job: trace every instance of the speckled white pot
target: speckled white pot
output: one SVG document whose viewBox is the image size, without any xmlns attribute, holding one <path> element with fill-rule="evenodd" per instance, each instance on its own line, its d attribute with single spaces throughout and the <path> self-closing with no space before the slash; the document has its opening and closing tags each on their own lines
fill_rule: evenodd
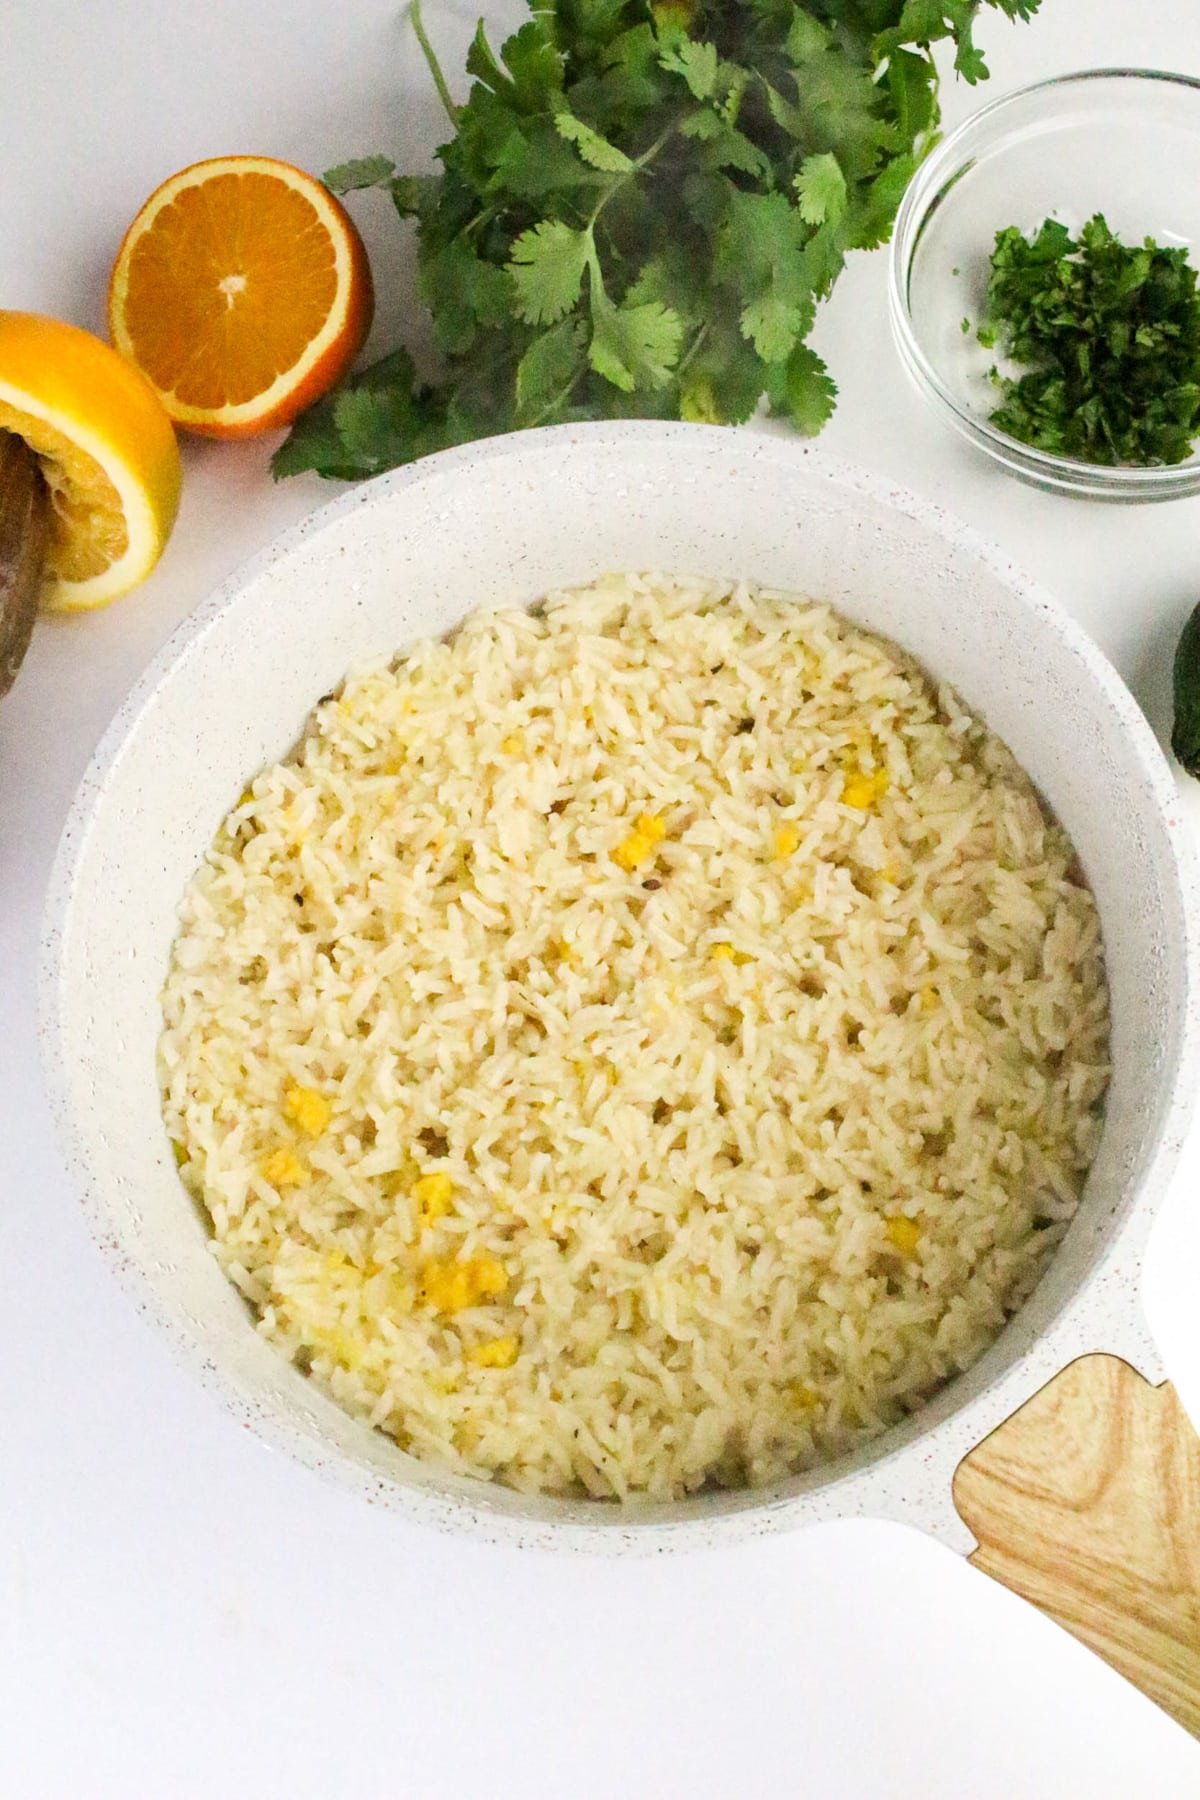
<svg viewBox="0 0 1200 1800">
<path fill-rule="evenodd" d="M 342 495 L 239 572 L 179 630 L 124 705 L 95 755 L 65 829 L 49 893 L 42 990 L 45 1063 L 58 1126 L 93 1229 L 140 1308 L 244 1424 L 364 1497 L 429 1523 L 508 1541 L 640 1552 L 714 1544 L 838 1516 L 885 1516 L 922 1526 L 959 1548 L 971 1541 L 951 1508 L 951 1477 L 960 1458 L 1067 1362 L 1088 1350 L 1119 1353 L 1153 1379 L 1161 1374 L 1139 1310 L 1139 1276 L 1147 1235 L 1184 1132 L 1200 1070 L 1192 859 L 1170 772 L 1138 708 L 1104 657 L 1053 601 L 968 530 L 889 485 L 791 441 L 695 426 L 634 423 L 538 431 L 446 453 Z M 747 577 L 829 600 L 851 618 L 891 636 L 956 686 L 1015 751 L 1074 837 L 1102 911 L 1112 993 L 1114 1072 L 1102 1145 L 1069 1237 L 1034 1296 L 981 1362 L 897 1430 L 834 1466 L 755 1492 L 705 1495 L 680 1504 L 627 1507 L 532 1498 L 429 1470 L 339 1410 L 254 1334 L 242 1303 L 207 1251 L 203 1230 L 179 1183 L 159 1111 L 155 1066 L 159 994 L 182 890 L 248 776 L 293 745 L 310 707 L 355 661 L 446 630 L 480 602 L 529 603 L 552 587 L 616 569 Z"/>
</svg>

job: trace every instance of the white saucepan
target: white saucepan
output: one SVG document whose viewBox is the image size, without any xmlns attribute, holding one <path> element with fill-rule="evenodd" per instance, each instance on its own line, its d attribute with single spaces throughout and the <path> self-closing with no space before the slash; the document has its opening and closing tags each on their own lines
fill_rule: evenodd
<svg viewBox="0 0 1200 1800">
<path fill-rule="evenodd" d="M 1200 1069 L 1192 861 L 1171 775 L 1142 714 L 1102 654 L 1048 596 L 967 529 L 892 487 L 792 441 L 698 426 L 634 423 L 536 431 L 439 455 L 344 494 L 240 571 L 181 628 L 127 701 L 100 746 L 70 815 L 51 883 L 43 979 L 45 1059 L 58 1122 L 94 1230 L 141 1309 L 242 1420 L 309 1466 L 419 1520 L 509 1540 L 631 1552 L 707 1544 L 852 1514 L 913 1521 L 961 1549 L 972 1543 L 951 1498 L 961 1460 L 1075 1358 L 1107 1351 L 1157 1382 L 1162 1375 L 1139 1308 L 1139 1275 L 1148 1234 L 1186 1126 Z M 479 603 L 524 603 L 607 570 L 654 570 L 755 580 L 828 600 L 851 619 L 888 635 L 949 681 L 1008 743 L 1072 835 L 1100 908 L 1111 989 L 1114 1069 L 1102 1141 L 1077 1217 L 1041 1285 L 985 1356 L 900 1427 L 835 1464 L 757 1491 L 706 1493 L 678 1504 L 635 1506 L 529 1497 L 434 1471 L 345 1414 L 255 1334 L 245 1306 L 208 1252 L 203 1226 L 180 1184 L 160 1113 L 155 1064 L 160 992 L 183 889 L 248 777 L 295 743 L 311 705 L 357 661 L 448 630 Z"/>
</svg>

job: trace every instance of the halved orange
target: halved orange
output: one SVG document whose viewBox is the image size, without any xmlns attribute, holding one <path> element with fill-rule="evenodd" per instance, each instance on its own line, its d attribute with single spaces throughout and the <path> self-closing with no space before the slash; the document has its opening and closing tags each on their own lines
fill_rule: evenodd
<svg viewBox="0 0 1200 1800">
<path fill-rule="evenodd" d="M 42 605 L 61 610 L 83 610 L 105 605 L 145 579 L 161 555 L 176 516 L 181 486 L 181 460 L 170 421 L 144 376 L 103 340 L 64 321 L 4 309 L 0 313 L 0 429 L 22 437 L 38 459 L 51 498 L 50 530 L 41 597 Z"/>
<path fill-rule="evenodd" d="M 127 231 L 114 265 L 109 288 L 109 324 L 113 343 L 142 368 L 174 422 L 194 432 L 221 438 L 243 437 L 286 424 L 344 375 L 367 335 L 374 307 L 369 263 L 360 235 L 340 202 L 314 178 L 286 162 L 260 156 L 231 156 L 198 162 L 165 181 L 148 199 Z"/>
</svg>

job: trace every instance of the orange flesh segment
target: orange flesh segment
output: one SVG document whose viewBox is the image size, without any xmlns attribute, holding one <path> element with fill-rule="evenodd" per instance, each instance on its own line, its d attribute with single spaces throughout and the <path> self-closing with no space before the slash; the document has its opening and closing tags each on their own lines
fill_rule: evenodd
<svg viewBox="0 0 1200 1800">
<path fill-rule="evenodd" d="M 252 400 L 298 362 L 327 320 L 338 290 L 335 251 L 328 229 L 307 197 L 272 175 L 252 173 L 218 175 L 180 191 L 132 248 L 125 322 L 140 364 L 156 385 L 189 407 L 215 409 Z"/>
</svg>

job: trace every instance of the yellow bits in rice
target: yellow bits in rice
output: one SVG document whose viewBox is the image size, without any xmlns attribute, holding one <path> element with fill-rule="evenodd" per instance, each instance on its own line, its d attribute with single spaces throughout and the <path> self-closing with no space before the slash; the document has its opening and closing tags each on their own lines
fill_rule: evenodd
<svg viewBox="0 0 1200 1800">
<path fill-rule="evenodd" d="M 891 1245 L 904 1257 L 913 1258 L 916 1254 L 921 1235 L 920 1228 L 916 1221 L 904 1215 L 896 1215 L 885 1219 L 885 1231 Z"/>
<path fill-rule="evenodd" d="M 427 1304 L 436 1311 L 451 1314 L 501 1295 L 508 1285 L 508 1277 L 502 1265 L 493 1257 L 482 1255 L 462 1261 L 431 1261 L 426 1264 L 422 1276 L 422 1291 Z"/>
<path fill-rule="evenodd" d="M 420 1177 L 413 1186 L 412 1197 L 416 1204 L 421 1225 L 427 1227 L 450 1212 L 454 1189 L 450 1176 L 443 1171 L 434 1171 Z"/>
<path fill-rule="evenodd" d="M 743 966 L 755 960 L 749 953 L 737 950 L 730 942 L 721 941 L 712 945 L 709 951 L 709 959 L 715 961 L 727 961 L 736 966 Z"/>
<path fill-rule="evenodd" d="M 519 1342 L 516 1336 L 505 1336 L 477 1344 L 467 1352 L 467 1361 L 477 1367 L 507 1369 L 515 1364 L 519 1351 Z"/>
<path fill-rule="evenodd" d="M 284 1099 L 284 1109 L 288 1116 L 309 1136 L 315 1138 L 321 1135 L 328 1125 L 331 1117 L 331 1108 L 326 1098 L 315 1089 L 294 1085 L 287 1090 Z"/>
<path fill-rule="evenodd" d="M 290 1147 L 282 1146 L 264 1158 L 259 1167 L 260 1173 L 266 1181 L 276 1188 L 306 1185 L 310 1179 L 310 1172 Z"/>
<path fill-rule="evenodd" d="M 666 835 L 666 826 L 659 815 L 644 813 L 639 816 L 634 828 L 622 841 L 613 852 L 613 859 L 620 867 L 630 872 L 649 859 Z"/>
<path fill-rule="evenodd" d="M 364 1361 L 365 1351 L 363 1342 L 349 1331 L 341 1328 L 314 1329 L 310 1328 L 307 1334 L 313 1348 L 340 1363 L 352 1372 L 358 1369 Z"/>
<path fill-rule="evenodd" d="M 163 998 L 163 1170 L 178 1139 L 191 1153 L 177 1180 L 210 1209 L 219 1265 L 258 1312 L 257 1332 L 351 1417 L 441 1471 L 524 1495 L 587 1492 L 598 1506 L 670 1501 L 734 1479 L 760 1488 L 843 1455 L 856 1439 L 920 1403 L 942 1370 L 968 1362 L 1036 1279 L 1059 1233 L 1031 1230 L 1029 1192 L 1046 1187 L 1066 1221 L 1099 1133 L 1108 1054 L 1101 924 L 1060 829 L 983 727 L 893 650 L 814 602 L 719 584 L 612 577 L 530 619 L 518 612 L 474 616 L 451 638 L 349 676 L 350 710 L 325 700 L 296 752 L 257 775 L 186 900 Z"/>
<path fill-rule="evenodd" d="M 841 798 L 843 803 L 857 810 L 866 811 L 874 807 L 888 789 L 888 776 L 886 770 L 878 769 L 872 774 L 846 774 Z"/>
</svg>

